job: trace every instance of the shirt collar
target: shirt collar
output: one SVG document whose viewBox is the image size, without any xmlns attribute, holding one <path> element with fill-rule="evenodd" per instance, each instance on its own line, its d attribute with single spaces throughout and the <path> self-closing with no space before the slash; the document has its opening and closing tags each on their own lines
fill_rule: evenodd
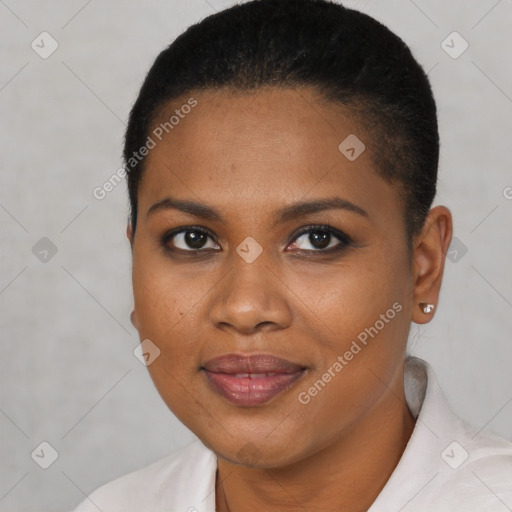
<svg viewBox="0 0 512 512">
<path fill-rule="evenodd" d="M 417 500 L 422 501 L 421 496 L 440 474 L 450 470 L 446 457 L 446 451 L 454 441 L 462 427 L 462 422 L 452 411 L 431 366 L 426 361 L 409 355 L 406 359 L 404 367 L 404 388 L 407 404 L 416 421 L 415 427 L 397 466 L 368 512 L 381 512 L 393 510 L 409 510 L 408 505 L 414 510 L 413 502 Z"/>
</svg>

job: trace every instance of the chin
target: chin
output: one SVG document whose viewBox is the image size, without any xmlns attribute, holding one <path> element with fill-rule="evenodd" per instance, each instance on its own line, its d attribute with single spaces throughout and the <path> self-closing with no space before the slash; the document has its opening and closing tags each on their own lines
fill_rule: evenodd
<svg viewBox="0 0 512 512">
<path fill-rule="evenodd" d="M 211 429 L 208 433 L 193 430 L 194 434 L 211 450 L 219 457 L 233 464 L 250 468 L 269 469 L 283 467 L 302 460 L 307 455 L 298 450 L 301 444 L 297 432 L 281 432 L 277 435 L 265 433 L 244 432 L 242 428 L 234 429 L 238 434 L 231 436 L 219 427 L 218 436 L 213 437 Z"/>
</svg>

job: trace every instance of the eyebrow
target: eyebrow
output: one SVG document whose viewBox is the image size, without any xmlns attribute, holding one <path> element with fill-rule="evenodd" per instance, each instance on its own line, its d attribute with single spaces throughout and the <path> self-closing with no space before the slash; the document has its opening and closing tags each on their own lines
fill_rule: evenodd
<svg viewBox="0 0 512 512">
<path fill-rule="evenodd" d="M 360 207 L 344 199 L 337 197 L 331 197 L 329 198 L 322 198 L 309 201 L 298 202 L 281 208 L 274 213 L 274 226 L 280 224 L 298 217 L 330 209 L 341 209 L 355 213 L 368 218 L 368 213 Z M 200 218 L 212 221 L 225 222 L 221 213 L 214 208 L 205 204 L 193 201 L 174 198 L 168 196 L 163 199 L 158 201 L 149 208 L 147 214 L 148 217 L 156 212 L 163 211 L 170 209 L 175 209 L 194 216 Z"/>
</svg>

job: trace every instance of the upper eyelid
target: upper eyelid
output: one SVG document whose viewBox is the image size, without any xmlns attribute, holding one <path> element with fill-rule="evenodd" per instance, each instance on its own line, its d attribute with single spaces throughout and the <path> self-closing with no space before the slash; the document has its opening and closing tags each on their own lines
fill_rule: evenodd
<svg viewBox="0 0 512 512">
<path fill-rule="evenodd" d="M 339 229 L 333 227 L 328 224 L 316 224 L 314 225 L 310 225 L 303 228 L 299 229 L 297 233 L 293 235 L 291 241 L 293 241 L 307 233 L 312 232 L 316 230 L 321 231 L 325 231 L 329 233 L 335 237 L 343 244 L 347 245 L 352 242 L 352 238 L 344 232 Z M 307 250 L 306 252 L 325 252 L 328 250 L 319 250 L 315 251 Z"/>
</svg>

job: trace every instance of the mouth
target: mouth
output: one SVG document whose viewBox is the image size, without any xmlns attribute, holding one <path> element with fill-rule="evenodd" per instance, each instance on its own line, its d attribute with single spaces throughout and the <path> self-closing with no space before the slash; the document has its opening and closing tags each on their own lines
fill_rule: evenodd
<svg viewBox="0 0 512 512">
<path fill-rule="evenodd" d="M 238 406 L 252 407 L 264 404 L 292 387 L 305 373 L 307 368 L 287 360 L 266 354 L 245 355 L 235 354 L 229 354 L 208 361 L 201 367 L 201 371 L 206 375 L 207 381 L 212 389 L 231 403 Z"/>
</svg>

